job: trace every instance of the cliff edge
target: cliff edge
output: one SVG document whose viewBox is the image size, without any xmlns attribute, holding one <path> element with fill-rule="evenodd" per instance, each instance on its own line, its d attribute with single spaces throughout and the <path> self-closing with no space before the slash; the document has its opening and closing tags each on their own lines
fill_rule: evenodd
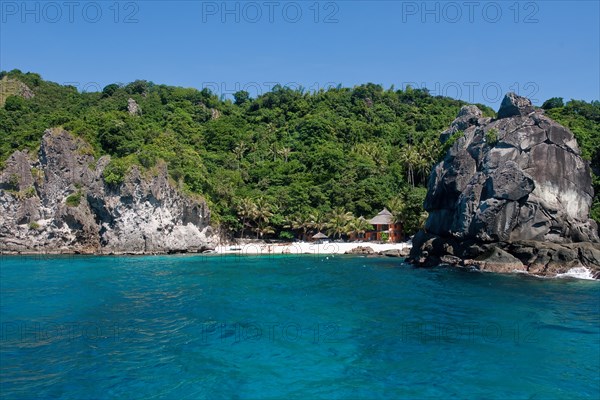
<svg viewBox="0 0 600 400">
<path fill-rule="evenodd" d="M 0 251 L 28 253 L 40 252 L 106 254 L 141 254 L 187 252 L 198 252 L 216 245 L 217 239 L 210 225 L 210 212 L 205 201 L 199 197 L 184 194 L 169 181 L 166 165 L 158 165 L 152 173 L 144 173 L 135 166 L 127 173 L 122 183 L 116 187 L 104 183 L 103 173 L 110 160 L 108 155 L 95 160 L 89 144 L 63 130 L 46 130 L 37 157 L 25 151 L 16 151 L 6 161 L 4 170 L 0 174 Z"/>
</svg>

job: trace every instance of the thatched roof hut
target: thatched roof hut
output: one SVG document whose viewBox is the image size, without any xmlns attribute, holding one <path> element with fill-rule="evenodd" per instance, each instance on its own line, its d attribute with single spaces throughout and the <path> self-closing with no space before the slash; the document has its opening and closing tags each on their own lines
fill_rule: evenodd
<svg viewBox="0 0 600 400">
<path fill-rule="evenodd" d="M 314 239 L 327 239 L 328 237 L 328 236 L 320 232 L 319 232 L 312 237 Z"/>
<path fill-rule="evenodd" d="M 373 218 L 368 221 L 371 225 L 390 225 L 394 224 L 393 217 L 392 213 L 388 210 L 385 208 Z"/>
</svg>

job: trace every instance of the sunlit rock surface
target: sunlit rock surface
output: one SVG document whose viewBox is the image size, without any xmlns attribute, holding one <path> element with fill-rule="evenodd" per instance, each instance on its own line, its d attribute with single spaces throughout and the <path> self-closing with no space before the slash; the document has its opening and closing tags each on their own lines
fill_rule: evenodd
<svg viewBox="0 0 600 400">
<path fill-rule="evenodd" d="M 17 151 L 7 160 L 5 168 L 0 174 L 0 251 L 9 252 L 124 253 L 139 254 L 152 253 L 195 252 L 214 247 L 217 239 L 210 226 L 210 213 L 206 203 L 202 198 L 184 194 L 169 181 L 166 166 L 161 164 L 151 173 L 143 173 L 135 166 L 128 172 L 122 184 L 117 187 L 110 187 L 104 183 L 103 172 L 111 159 L 107 156 L 95 159 L 88 144 L 66 132 L 49 130 L 44 133 L 38 156 L 33 155 L 25 151 Z"/>
<path fill-rule="evenodd" d="M 536 110 L 528 99 L 510 93 L 505 96 L 496 119 L 484 118 L 476 106 L 463 106 L 457 118 L 441 136 L 442 142 L 455 141 L 442 161 L 436 166 L 430 177 L 425 207 L 429 214 L 424 231 L 419 233 L 415 239 L 411 259 L 419 264 L 433 264 L 449 260 L 454 264 L 474 266 L 479 269 L 498 272 L 525 271 L 540 275 L 554 275 L 565 273 L 571 268 L 586 267 L 600 274 L 600 251 L 597 224 L 588 218 L 593 196 L 591 172 L 588 163 L 581 158 L 578 145 L 571 131 L 544 115 L 542 110 Z"/>
</svg>

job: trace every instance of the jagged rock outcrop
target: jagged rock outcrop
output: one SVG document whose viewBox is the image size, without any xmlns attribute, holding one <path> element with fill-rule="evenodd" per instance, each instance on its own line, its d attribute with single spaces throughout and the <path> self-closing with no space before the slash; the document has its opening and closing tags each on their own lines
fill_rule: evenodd
<svg viewBox="0 0 600 400">
<path fill-rule="evenodd" d="M 3 107 L 5 103 L 7 98 L 12 95 L 21 97 L 25 99 L 32 99 L 36 95 L 27 85 L 20 81 L 15 79 L 11 79 L 5 76 L 0 80 L 0 107 Z"/>
<path fill-rule="evenodd" d="M 88 144 L 64 131 L 47 130 L 43 136 L 38 158 L 25 151 L 16 151 L 7 159 L 5 168 L 0 174 L 0 251 L 10 252 L 117 253 L 147 253 L 195 252 L 214 247 L 217 239 L 210 226 L 210 213 L 204 199 L 183 194 L 169 181 L 166 166 L 160 164 L 152 174 L 141 172 L 136 166 L 130 170 L 119 187 L 107 186 L 103 179 L 103 172 L 110 161 L 108 155 L 95 160 Z"/>
<path fill-rule="evenodd" d="M 429 213 L 424 232 L 420 232 L 414 239 L 411 260 L 425 265 L 446 262 L 452 264 L 473 265 L 480 269 L 502 272 L 517 270 L 543 275 L 554 275 L 565 272 L 570 268 L 585 266 L 600 276 L 600 250 L 597 224 L 588 218 L 593 196 L 591 173 L 588 163 L 581 158 L 579 148 L 573 134 L 567 129 L 544 115 L 542 110 L 536 110 L 528 99 L 509 92 L 503 100 L 496 119 L 484 118 L 476 106 L 465 106 L 447 131 L 441 134 L 441 141 L 455 140 L 443 161 L 437 165 L 431 174 L 425 208 Z"/>
<path fill-rule="evenodd" d="M 137 115 L 141 114 L 141 109 L 140 107 L 134 99 L 130 98 L 128 100 L 128 107 L 127 105 L 128 113 L 131 115 Z"/>
</svg>

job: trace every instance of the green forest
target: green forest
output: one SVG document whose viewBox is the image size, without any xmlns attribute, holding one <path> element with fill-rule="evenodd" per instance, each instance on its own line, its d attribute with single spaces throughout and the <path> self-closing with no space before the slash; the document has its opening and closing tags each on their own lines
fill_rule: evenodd
<svg viewBox="0 0 600 400">
<path fill-rule="evenodd" d="M 278 86 L 256 98 L 243 91 L 235 93 L 232 99 L 220 98 L 210 91 L 162 85 L 140 80 L 125 85 L 109 84 L 101 92 L 81 93 L 76 88 L 43 80 L 39 74 L 14 71 L 0 73 L 0 168 L 14 150 L 26 148 L 36 152 L 45 129 L 61 127 L 85 139 L 92 147 L 95 156 L 110 155 L 112 160 L 104 172 L 105 184 L 118 186 L 133 164 L 149 171 L 159 162 L 166 161 L 171 179 L 187 192 L 200 194 L 208 201 L 213 220 L 233 236 L 247 235 L 285 239 L 302 236 L 311 231 L 326 231 L 336 237 L 369 229 L 365 221 L 387 206 L 410 235 L 417 230 L 426 216 L 422 208 L 429 172 L 446 150 L 438 141 L 439 135 L 456 116 L 464 102 L 450 98 L 430 95 L 426 89 L 397 90 L 370 83 L 351 88 L 339 87 L 314 92 Z M 592 164 L 596 194 L 600 188 L 600 103 L 552 98 L 542 104 L 549 116 L 572 130 L 577 137 L 584 156 Z M 600 222 L 600 202 L 595 196 L 593 217 Z M 495 116 L 494 110 L 478 104 L 486 116 Z M 128 110 L 128 99 L 136 100 L 138 110 Z"/>
</svg>

